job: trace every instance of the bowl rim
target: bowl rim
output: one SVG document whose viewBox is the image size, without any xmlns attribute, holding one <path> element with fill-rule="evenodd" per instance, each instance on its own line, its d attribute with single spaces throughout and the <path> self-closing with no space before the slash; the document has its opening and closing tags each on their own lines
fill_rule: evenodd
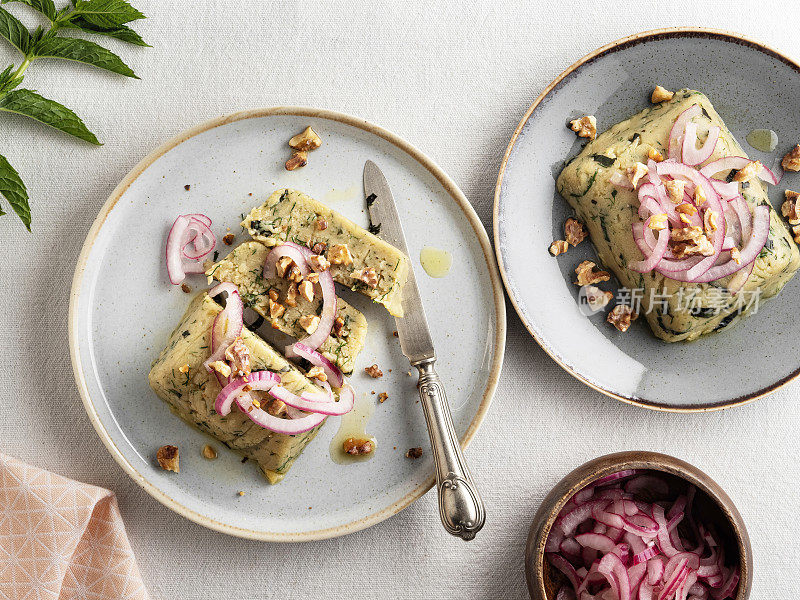
<svg viewBox="0 0 800 600">
<path fill-rule="evenodd" d="M 540 347 L 560 366 L 568 373 L 589 387 L 607 396 L 629 404 L 657 411 L 683 413 L 709 412 L 745 405 L 776 391 L 800 375 L 800 366 L 788 375 L 759 390 L 715 404 L 706 406 L 667 406 L 639 397 L 622 395 L 598 385 L 587 379 L 549 350 L 544 340 L 540 338 L 526 318 L 509 284 L 500 247 L 499 220 L 499 203 L 505 171 L 519 135 L 534 112 L 546 97 L 567 77 L 581 67 L 603 56 L 647 41 L 680 37 L 701 37 L 717 39 L 751 47 L 780 61 L 800 73 L 800 63 L 781 52 L 761 42 L 729 30 L 699 27 L 670 27 L 639 32 L 613 41 L 587 54 L 568 67 L 545 88 L 525 113 L 513 133 L 501 162 L 494 194 L 492 219 L 494 247 L 501 278 L 511 303 L 524 326 Z"/>
<path fill-rule="evenodd" d="M 752 547 L 746 525 L 734 502 L 717 482 L 697 467 L 679 458 L 657 452 L 641 450 L 633 450 L 607 454 L 590 460 L 575 468 L 561 479 L 543 499 L 532 521 L 525 547 L 525 576 L 530 596 L 534 600 L 549 600 L 544 584 L 544 545 L 560 510 L 573 495 L 587 485 L 606 475 L 628 469 L 644 469 L 665 472 L 691 483 L 704 493 L 717 505 L 728 520 L 732 528 L 740 557 L 740 578 L 739 589 L 735 600 L 748 600 L 753 580 L 753 560 Z"/>
<path fill-rule="evenodd" d="M 209 529 L 242 538 L 268 542 L 297 542 L 328 539 L 360 531 L 386 520 L 412 504 L 433 487 L 436 478 L 432 468 L 427 479 L 392 503 L 348 523 L 302 532 L 273 532 L 241 527 L 222 522 L 191 509 L 165 492 L 132 465 L 117 446 L 98 415 L 86 382 L 80 352 L 81 345 L 77 331 L 78 305 L 86 265 L 95 242 L 106 219 L 125 192 L 144 171 L 159 158 L 180 144 L 209 130 L 242 120 L 274 116 L 297 116 L 329 120 L 367 132 L 388 142 L 407 155 L 432 175 L 466 217 L 481 248 L 492 290 L 495 327 L 493 334 L 494 350 L 490 365 L 490 371 L 477 409 L 460 441 L 461 447 L 466 448 L 474 437 L 487 415 L 500 379 L 505 351 L 507 320 L 503 289 L 488 234 L 477 213 L 461 189 L 433 159 L 402 137 L 369 121 L 341 112 L 304 106 L 275 106 L 244 110 L 203 121 L 175 135 L 158 146 L 133 166 L 110 194 L 91 225 L 76 263 L 72 281 L 68 314 L 68 336 L 73 374 L 86 412 L 95 430 L 109 453 L 131 479 L 155 499 L 177 514 Z"/>
</svg>

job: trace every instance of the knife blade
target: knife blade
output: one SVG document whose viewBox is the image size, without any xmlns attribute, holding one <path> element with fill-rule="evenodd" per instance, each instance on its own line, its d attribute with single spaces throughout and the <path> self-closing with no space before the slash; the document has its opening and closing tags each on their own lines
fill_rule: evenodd
<svg viewBox="0 0 800 600">
<path fill-rule="evenodd" d="M 426 317 L 414 274 L 413 266 L 410 266 L 407 280 L 403 290 L 403 301 L 404 317 L 396 320 L 398 335 L 403 353 L 414 366 L 421 361 L 435 358 L 435 352 Z M 400 218 L 389 185 L 380 169 L 371 161 L 367 161 L 364 168 L 364 185 L 370 219 L 374 227 L 379 227 L 379 237 L 401 250 L 404 254 L 409 255 Z"/>
<path fill-rule="evenodd" d="M 403 301 L 404 316 L 395 320 L 402 351 L 412 365 L 419 370 L 418 390 L 430 438 L 436 473 L 437 492 L 441 521 L 448 532 L 465 540 L 472 540 L 485 523 L 485 508 L 467 466 L 453 423 L 443 384 L 434 368 L 436 356 L 414 272 L 413 265 L 409 265 L 409 274 L 403 290 Z M 400 218 L 388 182 L 378 166 L 371 161 L 366 161 L 363 177 L 369 215 L 374 229 L 380 237 L 408 255 L 408 250 Z"/>
</svg>

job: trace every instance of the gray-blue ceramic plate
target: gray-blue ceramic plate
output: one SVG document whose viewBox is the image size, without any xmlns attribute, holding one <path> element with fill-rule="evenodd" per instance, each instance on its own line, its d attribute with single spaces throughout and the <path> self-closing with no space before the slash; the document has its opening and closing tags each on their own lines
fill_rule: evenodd
<svg viewBox="0 0 800 600">
<path fill-rule="evenodd" d="M 656 409 L 682 411 L 704 411 L 746 403 L 775 390 L 800 374 L 795 342 L 800 336 L 800 322 L 796 318 L 800 277 L 794 277 L 777 297 L 765 302 L 758 312 L 735 326 L 693 342 L 668 344 L 655 338 L 642 318 L 623 335 L 606 323 L 603 311 L 587 319 L 579 310 L 572 270 L 580 260 L 597 258 L 590 244 L 584 243 L 556 260 L 546 251 L 553 240 L 563 238 L 563 224 L 572 211 L 555 190 L 555 180 L 563 165 L 580 151 L 581 141 L 564 124 L 576 115 L 594 114 L 601 131 L 649 106 L 648 97 L 656 83 L 669 89 L 694 88 L 706 94 L 749 155 L 772 167 L 785 152 L 800 141 L 800 112 L 796 111 L 800 90 L 800 67 L 794 61 L 758 43 L 732 33 L 692 28 L 647 31 L 612 43 L 584 57 L 561 74 L 534 102 L 515 132 L 502 163 L 495 194 L 494 217 L 495 246 L 505 286 L 523 322 L 545 351 L 571 374 L 598 391 L 627 402 Z M 774 153 L 759 152 L 744 142 L 749 131 L 762 128 L 777 131 L 779 143 Z M 777 187 L 770 188 L 771 201 L 779 207 L 784 189 L 800 187 L 800 175 L 788 173 Z"/>
<path fill-rule="evenodd" d="M 456 429 L 464 445 L 473 437 L 487 410 L 499 377 L 505 341 L 505 302 L 489 239 L 465 195 L 431 160 L 402 139 L 370 123 L 343 114 L 309 108 L 281 107 L 237 113 L 202 124 L 162 145 L 135 167 L 114 191 L 90 230 L 76 268 L 70 307 L 70 345 L 77 384 L 91 421 L 114 458 L 146 491 L 173 510 L 205 526 L 234 535 L 263 540 L 294 541 L 332 537 L 361 529 L 391 516 L 421 496 L 434 482 L 430 451 L 417 461 L 404 457 L 409 446 L 429 448 L 427 431 L 408 363 L 392 334 L 396 323 L 382 307 L 355 293 L 346 298 L 366 315 L 369 325 L 365 346 L 351 380 L 365 404 L 375 408 L 366 428 L 379 442 L 372 460 L 344 465 L 333 463 L 329 451 L 341 417 L 330 417 L 281 483 L 269 486 L 254 464 L 245 464 L 218 443 L 219 457 L 211 462 L 200 455 L 204 445 L 215 441 L 175 417 L 148 386 L 147 372 L 189 303 L 190 297 L 167 281 L 164 262 L 165 235 L 177 214 L 201 211 L 211 217 L 219 240 L 228 226 L 241 243 L 240 217 L 281 186 L 303 190 L 364 226 L 368 225 L 361 178 L 365 159 L 375 160 L 386 175 L 404 219 L 404 229 L 439 358 L 436 365 L 446 381 Z M 305 168 L 290 172 L 284 169 L 289 138 L 311 124 L 324 140 Z M 419 265 L 420 250 L 429 244 L 449 251 L 454 259 L 450 273 L 439 280 L 428 276 Z M 180 474 L 162 471 L 154 461 L 156 448 L 167 443 L 180 446 Z M 362 370 L 376 362 L 384 372 L 382 379 L 372 379 Z M 205 288 L 205 277 L 194 277 L 189 283 L 196 290 Z M 377 393 L 386 391 L 390 399 L 378 406 Z M 429 223 L 440 225 L 434 235 Z"/>
</svg>

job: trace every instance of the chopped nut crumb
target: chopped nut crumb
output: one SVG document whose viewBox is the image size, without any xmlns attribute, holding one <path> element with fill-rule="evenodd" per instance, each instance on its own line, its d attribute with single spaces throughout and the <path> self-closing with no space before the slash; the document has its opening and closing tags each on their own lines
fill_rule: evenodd
<svg viewBox="0 0 800 600">
<path fill-rule="evenodd" d="M 553 256 L 557 256 L 564 253 L 569 249 L 569 245 L 567 241 L 563 240 L 557 240 L 552 242 L 549 248 L 549 253 Z"/>
<path fill-rule="evenodd" d="M 290 271 L 291 267 L 294 266 L 294 262 L 292 258 L 288 256 L 281 256 L 277 261 L 276 266 L 276 270 L 277 276 L 281 278 L 285 278 Z"/>
<path fill-rule="evenodd" d="M 651 95 L 651 102 L 655 104 L 671 100 L 674 96 L 674 92 L 668 90 L 657 84 Z"/>
<path fill-rule="evenodd" d="M 735 247 L 730 250 L 730 255 L 732 260 L 737 264 L 741 264 L 741 256 L 740 252 L 738 248 Z"/>
<path fill-rule="evenodd" d="M 694 199 L 696 206 L 700 206 L 706 202 L 707 198 L 703 188 L 701 185 L 696 185 L 694 193 Z"/>
<path fill-rule="evenodd" d="M 595 271 L 596 265 L 593 261 L 583 261 L 576 267 L 575 272 L 577 276 L 576 284 L 582 286 L 610 280 L 610 273 L 603 271 Z"/>
<path fill-rule="evenodd" d="M 381 392 L 378 396 L 378 400 L 380 403 L 384 403 L 388 398 L 388 393 L 386 392 Z"/>
<path fill-rule="evenodd" d="M 192 292 L 192 289 L 188 284 L 184 283 L 181 285 L 181 289 L 184 293 L 188 293 L 187 294 Z"/>
<path fill-rule="evenodd" d="M 333 324 L 333 329 L 332 327 L 333 332 L 336 337 L 343 337 L 347 334 L 343 329 L 345 323 L 343 317 L 336 317 Z"/>
<path fill-rule="evenodd" d="M 298 319 L 298 323 L 307 333 L 312 334 L 317 328 L 320 322 L 320 317 L 313 315 L 303 315 Z"/>
<path fill-rule="evenodd" d="M 423 449 L 420 447 L 414 447 L 407 450 L 405 457 L 412 459 L 416 459 L 420 458 L 423 454 Z"/>
<path fill-rule="evenodd" d="M 596 118 L 590 114 L 581 118 L 570 121 L 569 128 L 576 132 L 578 136 L 595 140 L 597 131 L 596 126 Z"/>
<path fill-rule="evenodd" d="M 320 381 L 327 381 L 327 376 L 324 371 L 322 367 L 318 366 L 313 366 L 307 373 L 308 378 L 316 379 Z"/>
<path fill-rule="evenodd" d="M 187 191 L 191 190 L 190 189 L 190 184 L 186 184 L 185 186 L 184 184 L 184 189 Z"/>
<path fill-rule="evenodd" d="M 781 164 L 784 170 L 795 172 L 800 171 L 800 144 L 798 144 L 783 157 Z"/>
<path fill-rule="evenodd" d="M 309 302 L 312 302 L 314 298 L 314 293 L 313 284 L 309 281 L 303 281 L 298 284 L 298 289 L 299 293 L 303 298 Z"/>
<path fill-rule="evenodd" d="M 686 182 L 681 180 L 673 180 L 665 182 L 665 188 L 670 201 L 675 204 L 679 204 L 683 202 L 684 198 Z"/>
<path fill-rule="evenodd" d="M 275 399 L 271 399 L 267 405 L 266 410 L 267 413 L 273 416 L 282 417 L 288 412 L 285 404 L 281 400 Z"/>
<path fill-rule="evenodd" d="M 299 168 L 304 167 L 307 163 L 307 153 L 303 151 L 295 151 L 290 158 L 286 161 L 285 166 L 286 171 L 293 171 Z"/>
<path fill-rule="evenodd" d="M 761 162 L 756 160 L 749 163 L 744 167 L 735 173 L 732 179 L 733 181 L 740 182 L 748 181 L 753 178 L 758 176 L 758 174 L 763 170 L 763 165 Z"/>
<path fill-rule="evenodd" d="M 800 193 L 789 190 L 785 190 L 785 200 L 781 207 L 782 215 L 787 218 L 789 223 L 792 225 L 800 224 L 800 213 L 798 210 L 798 198 L 800 198 Z"/>
<path fill-rule="evenodd" d="M 399 337 L 398 330 L 397 332 L 396 330 L 392 332 L 393 337 L 397 338 Z"/>
<path fill-rule="evenodd" d="M 717 229 L 717 222 L 716 213 L 711 210 L 706 210 L 704 214 L 703 223 L 705 235 L 710 238 Z"/>
<path fill-rule="evenodd" d="M 359 271 L 355 271 L 350 274 L 351 278 L 361 281 L 371 288 L 376 288 L 378 284 L 378 275 L 376 271 L 373 267 L 365 267 Z"/>
<path fill-rule="evenodd" d="M 675 207 L 676 212 L 687 215 L 691 216 L 697 213 L 697 209 L 693 204 L 687 203 L 682 203 Z"/>
<path fill-rule="evenodd" d="M 222 240 L 225 245 L 231 246 L 233 243 L 235 239 L 235 235 L 233 233 L 229 233 L 224 236 L 223 236 Z"/>
<path fill-rule="evenodd" d="M 207 459 L 212 460 L 216 459 L 218 455 L 214 447 L 208 444 L 207 444 L 202 448 L 202 453 L 203 457 Z"/>
<path fill-rule="evenodd" d="M 628 305 L 618 304 L 610 312 L 607 317 L 607 321 L 615 327 L 621 332 L 627 331 L 633 321 L 634 321 L 638 318 L 638 314 Z"/>
<path fill-rule="evenodd" d="M 408 370 L 406 374 L 407 374 L 407 376 L 411 377 L 412 375 L 412 371 L 410 370 Z"/>
<path fill-rule="evenodd" d="M 642 178 L 648 174 L 648 168 L 642 162 L 638 162 L 633 165 L 626 167 L 626 176 L 635 190 L 639 182 Z"/>
<path fill-rule="evenodd" d="M 321 255 L 313 255 L 307 259 L 309 265 L 316 273 L 320 273 L 326 271 L 330 267 L 330 263 L 325 256 Z"/>
<path fill-rule="evenodd" d="M 225 357 L 230 365 L 232 372 L 239 376 L 248 376 L 251 372 L 251 359 L 249 350 L 243 342 L 241 337 L 237 337 L 225 352 Z"/>
<path fill-rule="evenodd" d="M 351 252 L 346 244 L 335 244 L 328 252 L 328 259 L 332 265 L 348 265 L 353 263 L 353 258 Z"/>
<path fill-rule="evenodd" d="M 379 378 L 383 376 L 383 372 L 379 368 L 377 364 L 374 364 L 365 368 L 365 372 L 372 378 Z"/>
<path fill-rule="evenodd" d="M 178 447 L 170 445 L 164 445 L 158 449 L 156 457 L 158 462 L 162 469 L 174 472 L 179 474 L 179 451 Z"/>
<path fill-rule="evenodd" d="M 368 454 L 374 450 L 374 444 L 370 439 L 355 438 L 351 437 L 344 440 L 342 447 L 344 452 L 350 455 L 357 456 Z"/>
<path fill-rule="evenodd" d="M 659 151 L 654 148 L 648 148 L 648 158 L 656 162 L 661 162 L 665 160 L 665 158 Z"/>
<path fill-rule="evenodd" d="M 238 496 L 240 496 L 240 497 L 245 495 L 245 492 L 243 491 L 238 491 Z"/>
<path fill-rule="evenodd" d="M 305 281 L 307 281 L 313 284 L 315 284 L 319 283 L 320 278 L 319 273 L 313 272 L 310 273 L 305 276 Z"/>
<path fill-rule="evenodd" d="M 285 312 L 285 307 L 281 304 L 277 302 L 276 303 L 271 297 L 268 302 L 269 312 L 270 317 L 274 319 L 280 318 Z"/>
<path fill-rule="evenodd" d="M 326 230 L 328 226 L 328 224 L 327 220 L 321 217 L 319 217 L 316 222 L 316 226 L 318 230 L 323 231 L 321 230 Z"/>
<path fill-rule="evenodd" d="M 311 249 L 314 254 L 319 255 L 323 254 L 328 246 L 325 243 L 319 242 L 313 245 Z"/>
<path fill-rule="evenodd" d="M 301 133 L 292 137 L 289 141 L 289 146 L 300 151 L 312 151 L 320 147 L 322 143 L 321 139 L 312 128 L 309 126 Z"/>
<path fill-rule="evenodd" d="M 570 217 L 566 221 L 564 226 L 566 242 L 574 247 L 583 241 L 588 235 L 582 223 L 574 218 Z"/>
<path fill-rule="evenodd" d="M 183 373 L 184 374 L 188 373 L 190 369 L 188 362 L 180 367 L 179 368 L 179 372 Z"/>
<path fill-rule="evenodd" d="M 209 364 L 209 367 L 214 370 L 218 373 L 224 378 L 230 377 L 231 373 L 231 368 L 226 362 L 217 360 Z"/>
<path fill-rule="evenodd" d="M 270 300 L 274 301 L 278 301 L 279 297 L 279 293 L 277 289 L 273 288 L 270 288 L 268 292 L 268 296 Z"/>
</svg>

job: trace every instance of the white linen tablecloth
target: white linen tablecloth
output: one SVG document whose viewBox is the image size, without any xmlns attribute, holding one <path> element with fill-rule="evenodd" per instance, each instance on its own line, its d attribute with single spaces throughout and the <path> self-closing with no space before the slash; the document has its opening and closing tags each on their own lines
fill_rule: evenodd
<svg viewBox="0 0 800 600">
<path fill-rule="evenodd" d="M 797 26 L 800 9 L 795 2 L 570 1 L 368 2 L 134 0 L 149 19 L 134 25 L 154 48 L 140 48 L 107 41 L 142 77 L 138 82 L 68 62 L 35 62 L 26 75 L 26 85 L 75 109 L 106 145 L 98 149 L 13 115 L 0 114 L 0 150 L 23 175 L 32 197 L 34 235 L 27 234 L 14 216 L 0 217 L 0 296 L 6 304 L 0 332 L 0 449 L 23 461 L 115 491 L 144 580 L 153 598 L 258 598 L 282 596 L 281 589 L 305 598 L 526 598 L 522 553 L 529 523 L 542 497 L 565 473 L 586 460 L 611 451 L 642 448 L 671 453 L 703 468 L 730 493 L 748 524 L 756 560 L 753 599 L 788 599 L 800 596 L 797 552 L 800 464 L 797 458 L 800 386 L 797 382 L 750 406 L 708 414 L 665 414 L 627 406 L 589 389 L 565 373 L 532 340 L 509 305 L 509 329 L 503 377 L 489 415 L 467 453 L 488 507 L 487 525 L 474 542 L 466 544 L 447 535 L 440 526 L 432 493 L 399 515 L 368 530 L 338 539 L 298 545 L 254 543 L 211 532 L 168 511 L 133 483 L 109 456 L 86 417 L 73 380 L 67 341 L 67 306 L 74 264 L 90 224 L 116 183 L 151 149 L 191 125 L 235 110 L 283 104 L 323 107 L 358 115 L 397 133 L 429 154 L 462 188 L 489 230 L 496 173 L 511 133 L 534 98 L 562 70 L 593 48 L 637 31 L 675 25 L 698 25 L 735 30 L 799 57 Z M 3 43 L 0 66 L 19 59 Z M 19 15 L 25 6 L 5 5 Z"/>
</svg>

